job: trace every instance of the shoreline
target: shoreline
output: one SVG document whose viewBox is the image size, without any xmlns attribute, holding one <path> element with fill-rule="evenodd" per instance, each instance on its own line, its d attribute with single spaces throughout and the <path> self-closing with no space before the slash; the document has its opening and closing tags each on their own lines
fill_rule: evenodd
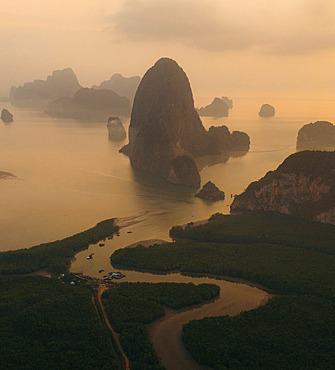
<svg viewBox="0 0 335 370">
<path fill-rule="evenodd" d="M 161 360 L 161 364 L 168 369 L 181 370 L 205 370 L 210 368 L 198 363 L 187 350 L 182 341 L 182 334 L 183 326 L 192 320 L 200 320 L 206 317 L 213 317 L 229 315 L 234 317 L 244 311 L 250 311 L 266 304 L 274 295 L 258 289 L 258 293 L 246 290 L 241 291 L 240 299 L 236 300 L 236 296 L 232 296 L 232 292 L 222 279 L 212 283 L 220 286 L 220 295 L 212 300 L 196 305 L 176 310 L 165 308 L 165 315 L 162 317 L 147 325 L 150 340 L 153 344 L 154 348 Z"/>
</svg>

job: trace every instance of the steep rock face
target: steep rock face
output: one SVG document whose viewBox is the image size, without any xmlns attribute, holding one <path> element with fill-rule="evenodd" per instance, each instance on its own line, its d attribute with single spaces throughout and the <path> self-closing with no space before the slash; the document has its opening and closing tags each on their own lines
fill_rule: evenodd
<svg viewBox="0 0 335 370">
<path fill-rule="evenodd" d="M 328 150 L 335 150 L 335 127 L 332 123 L 325 121 L 319 121 L 305 125 L 298 131 L 297 144 L 297 150 L 321 150 L 319 149 Z"/>
<path fill-rule="evenodd" d="M 206 154 L 218 154 L 222 153 L 224 147 L 224 151 L 230 151 L 239 150 L 244 151 L 249 149 L 250 145 L 250 139 L 248 135 L 244 133 L 239 131 L 235 131 L 231 134 L 229 130 L 226 126 L 211 126 L 206 134 L 207 138 L 207 145 Z"/>
<path fill-rule="evenodd" d="M 10 113 L 7 109 L 3 109 L 1 113 L 1 120 L 6 123 L 9 123 L 13 121 L 13 114 Z"/>
<path fill-rule="evenodd" d="M 121 121 L 118 117 L 110 117 L 108 120 L 107 126 L 109 138 L 109 140 L 116 141 L 123 141 L 126 137 L 126 132 Z"/>
<path fill-rule="evenodd" d="M 198 188 L 200 184 L 201 179 L 196 165 L 193 159 L 185 155 L 177 156 L 172 162 L 170 166 L 167 181 L 171 183 L 184 186 L 188 186 Z"/>
<path fill-rule="evenodd" d="M 197 109 L 197 111 L 200 116 L 211 117 L 228 117 L 229 113 L 229 106 L 221 99 L 217 97 L 216 97 L 211 104 L 208 105 L 199 109 Z"/>
<path fill-rule="evenodd" d="M 225 193 L 218 188 L 215 184 L 210 181 L 208 181 L 203 187 L 203 188 L 194 196 L 205 200 L 213 201 L 224 200 L 225 198 Z"/>
<path fill-rule="evenodd" d="M 128 117 L 130 114 L 131 109 L 129 100 L 125 97 L 121 97 L 113 91 L 109 90 L 100 90 L 85 88 L 80 88 L 72 98 L 64 98 L 58 99 L 49 103 L 45 111 L 45 113 L 51 116 L 62 118 L 69 118 L 87 121 L 106 121 L 110 115 Z"/>
<path fill-rule="evenodd" d="M 11 87 L 10 96 L 10 101 L 14 106 L 27 107 L 42 109 L 46 107 L 47 103 L 55 99 L 65 97 L 72 97 L 81 87 L 75 74 L 71 68 L 67 68 L 62 70 L 53 71 L 51 76 L 47 76 L 47 80 L 36 80 L 33 82 L 26 82 L 23 86 L 15 87 Z"/>
<path fill-rule="evenodd" d="M 146 72 L 138 88 L 134 101 L 129 129 L 129 145 L 121 151 L 129 154 L 132 165 L 137 168 L 149 173 L 160 176 L 171 182 L 176 183 L 178 178 L 174 178 L 171 174 L 173 170 L 173 161 L 178 157 L 188 156 L 189 160 L 184 161 L 184 168 L 187 163 L 193 168 L 195 164 L 191 157 L 205 151 L 205 143 L 204 139 L 206 132 L 194 107 L 194 102 L 189 82 L 185 73 L 174 60 L 162 58 L 155 65 Z M 193 186 L 196 181 L 191 181 L 189 186 Z"/>
<path fill-rule="evenodd" d="M 133 166 L 141 171 L 161 177 L 170 182 L 190 186 L 200 186 L 200 177 L 193 158 L 208 154 L 208 143 L 209 137 L 195 109 L 191 88 L 187 76 L 175 61 L 167 58 L 161 58 L 153 67 L 148 70 L 141 81 L 135 96 L 129 129 L 129 144 L 122 148 L 121 152 L 128 155 Z M 180 182 L 181 177 L 176 175 L 176 167 L 184 168 L 188 175 Z M 190 180 L 190 175 L 194 173 L 194 180 Z M 187 171 L 186 166 L 191 166 Z M 226 150 L 222 146 L 221 151 Z M 179 160 L 174 162 L 179 156 Z"/>
<path fill-rule="evenodd" d="M 122 97 L 125 97 L 129 99 L 132 104 L 136 91 L 141 80 L 140 76 L 135 76 L 127 78 L 122 76 L 122 75 L 117 73 L 112 76 L 109 80 L 104 81 L 98 86 L 93 86 L 93 88 L 98 89 L 106 89 L 111 90 L 115 92 Z"/>
<path fill-rule="evenodd" d="M 273 117 L 275 114 L 275 108 L 272 106 L 268 104 L 263 104 L 259 112 L 259 116 L 262 117 Z"/>
<path fill-rule="evenodd" d="M 235 198 L 231 206 L 231 210 L 246 210 L 255 211 L 259 210 L 268 211 L 276 211 L 322 222 L 327 222 L 335 224 L 335 152 L 305 151 L 291 155 L 279 166 L 277 170 L 268 172 L 262 179 L 250 184 L 245 192 Z"/>
</svg>

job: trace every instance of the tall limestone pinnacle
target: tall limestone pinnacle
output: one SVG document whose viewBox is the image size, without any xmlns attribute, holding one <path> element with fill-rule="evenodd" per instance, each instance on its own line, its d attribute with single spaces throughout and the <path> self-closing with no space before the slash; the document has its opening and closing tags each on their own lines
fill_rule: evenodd
<svg viewBox="0 0 335 370">
<path fill-rule="evenodd" d="M 121 149 L 122 153 L 129 155 L 131 163 L 134 167 L 146 173 L 159 176 L 170 182 L 181 185 L 196 187 L 200 187 L 200 176 L 194 158 L 208 154 L 209 144 L 209 136 L 202 123 L 195 109 L 193 97 L 189 81 L 184 71 L 174 60 L 167 58 L 161 58 L 145 74 L 140 83 L 135 96 L 129 129 L 129 143 Z M 232 137 L 227 128 L 226 136 Z M 249 138 L 246 146 L 249 147 Z"/>
<path fill-rule="evenodd" d="M 204 142 L 205 130 L 195 109 L 191 88 L 187 76 L 174 60 L 166 58 L 162 58 L 151 68 L 144 75 L 136 93 L 133 106 L 129 131 L 129 144 L 122 150 L 128 153 L 133 166 L 148 173 L 157 175 L 171 182 L 183 185 L 196 187 L 200 186 L 200 177 L 192 157 L 204 150 Z M 192 167 L 190 171 L 178 171 L 175 167 L 175 163 L 178 163 L 178 168 Z M 179 157 L 178 161 L 174 160 Z"/>
</svg>

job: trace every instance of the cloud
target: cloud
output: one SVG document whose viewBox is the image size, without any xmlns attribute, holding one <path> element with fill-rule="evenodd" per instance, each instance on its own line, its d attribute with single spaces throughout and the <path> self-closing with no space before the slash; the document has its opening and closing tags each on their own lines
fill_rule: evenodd
<svg viewBox="0 0 335 370">
<path fill-rule="evenodd" d="M 124 0 L 120 10 L 109 18 L 112 23 L 114 35 L 118 40 L 136 42 L 177 42 L 186 46 L 203 50 L 221 52 L 254 48 L 260 53 L 269 54 L 302 54 L 335 47 L 335 23 L 333 22 L 335 13 L 335 2 L 331 0 L 236 0 L 232 1 L 220 0 Z"/>
</svg>

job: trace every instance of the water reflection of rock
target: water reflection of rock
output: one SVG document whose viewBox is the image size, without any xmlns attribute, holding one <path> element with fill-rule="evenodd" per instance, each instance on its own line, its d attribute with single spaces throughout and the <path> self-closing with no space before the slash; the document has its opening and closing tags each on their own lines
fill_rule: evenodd
<svg viewBox="0 0 335 370">
<path fill-rule="evenodd" d="M 126 132 L 122 123 L 119 117 L 110 117 L 108 120 L 107 126 L 108 130 L 108 134 L 109 140 L 114 141 L 122 141 L 127 138 L 126 137 Z"/>
<path fill-rule="evenodd" d="M 218 164 L 227 162 L 230 158 L 240 157 L 245 156 L 248 152 L 248 150 L 242 150 L 238 151 L 225 151 L 219 154 L 213 155 L 209 155 L 197 158 L 196 159 L 196 163 L 199 171 L 206 167 L 210 167 Z"/>
</svg>

